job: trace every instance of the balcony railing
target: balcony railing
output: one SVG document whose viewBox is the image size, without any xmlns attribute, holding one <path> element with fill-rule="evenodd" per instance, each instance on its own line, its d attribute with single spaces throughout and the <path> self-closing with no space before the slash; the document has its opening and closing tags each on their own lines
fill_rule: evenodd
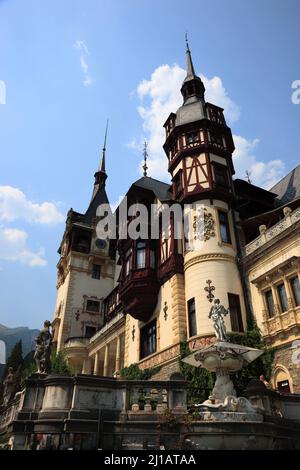
<svg viewBox="0 0 300 470">
<path fill-rule="evenodd" d="M 121 310 L 122 306 L 119 297 L 119 286 L 116 286 L 110 293 L 103 301 L 103 309 L 104 321 L 105 323 L 109 321 Z"/>
<path fill-rule="evenodd" d="M 251 254 L 263 245 L 283 232 L 300 220 L 300 207 L 293 211 L 287 214 L 284 219 L 281 220 L 277 223 L 271 227 L 267 229 L 261 228 L 261 232 L 260 236 L 256 238 L 245 246 L 245 251 L 246 255 Z"/>
<path fill-rule="evenodd" d="M 279 308 L 280 307 L 276 306 L 276 313 L 274 317 L 268 318 L 268 314 L 264 309 L 263 314 L 264 319 L 263 323 L 264 327 L 263 336 L 267 338 L 273 337 L 279 334 L 292 328 L 300 326 L 300 306 L 294 308 L 290 308 L 288 311 L 281 313 L 279 312 Z"/>
<path fill-rule="evenodd" d="M 112 317 L 110 321 L 109 321 L 100 329 L 89 339 L 89 343 L 91 343 L 95 341 L 103 334 L 108 330 L 116 323 L 124 317 L 124 313 L 122 312 L 120 312 L 116 314 L 116 315 Z"/>
</svg>

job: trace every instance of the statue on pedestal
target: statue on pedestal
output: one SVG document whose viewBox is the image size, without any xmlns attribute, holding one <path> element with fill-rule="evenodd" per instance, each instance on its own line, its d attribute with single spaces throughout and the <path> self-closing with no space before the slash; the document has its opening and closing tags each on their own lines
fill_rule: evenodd
<svg viewBox="0 0 300 470">
<path fill-rule="evenodd" d="M 220 300 L 218 299 L 214 299 L 214 304 L 211 308 L 208 317 L 212 319 L 215 332 L 216 336 L 218 340 L 224 342 L 228 342 L 227 334 L 226 333 L 226 329 L 224 321 L 223 316 L 225 316 L 229 313 L 229 309 L 227 309 L 222 305 L 220 304 Z"/>
<path fill-rule="evenodd" d="M 6 406 L 9 402 L 12 396 L 12 394 L 14 386 L 14 372 L 12 367 L 9 367 L 7 376 L 6 377 L 3 382 L 4 389 L 3 394 L 3 405 Z"/>
<path fill-rule="evenodd" d="M 51 322 L 47 320 L 44 323 L 44 327 L 39 334 L 35 340 L 36 344 L 35 350 L 34 357 L 37 367 L 37 373 L 45 373 L 48 371 L 50 364 L 51 345 L 52 341 L 52 336 L 50 330 Z"/>
</svg>

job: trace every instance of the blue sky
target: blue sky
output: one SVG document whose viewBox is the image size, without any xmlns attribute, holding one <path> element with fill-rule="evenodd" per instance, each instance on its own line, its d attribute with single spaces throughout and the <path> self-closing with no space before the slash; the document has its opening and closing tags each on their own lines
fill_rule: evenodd
<svg viewBox="0 0 300 470">
<path fill-rule="evenodd" d="M 106 119 L 110 118 L 107 151 L 107 190 L 111 201 L 115 202 L 138 177 L 141 158 L 141 144 L 144 138 L 149 139 L 150 175 L 166 179 L 165 158 L 161 150 L 162 133 L 161 128 L 171 110 L 175 111 L 180 102 L 179 90 L 185 67 L 185 51 L 184 34 L 188 32 L 195 68 L 203 77 L 207 90 L 207 99 L 225 107 L 228 122 L 233 132 L 237 149 L 235 160 L 237 175 L 243 177 L 246 169 L 251 171 L 253 182 L 268 187 L 299 163 L 300 105 L 291 104 L 291 83 L 300 78 L 299 29 L 300 0 L 254 0 L 250 2 L 238 0 L 188 0 L 184 2 L 176 0 L 35 0 L 0 0 L 0 80 L 6 84 L 6 104 L 0 104 L 0 293 L 1 301 L 0 322 L 8 326 L 26 325 L 38 328 L 46 317 L 52 319 L 55 297 L 57 250 L 64 228 L 64 217 L 70 207 L 85 212 L 92 192 L 93 178 L 100 156 Z"/>
</svg>

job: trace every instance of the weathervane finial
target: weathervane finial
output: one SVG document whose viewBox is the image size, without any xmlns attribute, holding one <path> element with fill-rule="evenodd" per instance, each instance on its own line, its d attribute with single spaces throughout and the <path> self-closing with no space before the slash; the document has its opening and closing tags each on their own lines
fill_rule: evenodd
<svg viewBox="0 0 300 470">
<path fill-rule="evenodd" d="M 143 170 L 143 176 L 146 177 L 147 175 L 148 166 L 147 165 L 147 159 L 148 155 L 147 150 L 147 141 L 145 141 L 144 144 L 144 150 L 143 154 L 144 158 L 144 165 L 142 166 Z"/>
<path fill-rule="evenodd" d="M 189 48 L 188 38 L 188 34 L 186 31 L 185 35 L 186 47 L 187 52 L 190 51 Z"/>
</svg>

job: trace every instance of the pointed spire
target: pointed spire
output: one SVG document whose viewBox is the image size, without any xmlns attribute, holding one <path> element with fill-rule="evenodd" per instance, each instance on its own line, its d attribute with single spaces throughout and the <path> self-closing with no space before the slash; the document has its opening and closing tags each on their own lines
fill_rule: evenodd
<svg viewBox="0 0 300 470">
<path fill-rule="evenodd" d="M 105 183 L 107 176 L 105 166 L 106 149 L 106 145 L 108 129 L 108 121 L 107 119 L 105 134 L 103 147 L 102 151 L 102 155 L 97 172 L 94 175 L 95 179 L 94 188 L 93 198 L 99 188 L 100 187 L 105 185 Z"/>
<path fill-rule="evenodd" d="M 185 34 L 186 46 L 187 65 L 187 75 L 185 80 L 189 80 L 196 77 L 192 60 L 191 53 L 189 46 L 187 33 Z"/>
<path fill-rule="evenodd" d="M 100 161 L 99 170 L 97 171 L 104 173 L 106 173 L 105 169 L 105 165 L 106 149 L 107 134 L 108 130 L 108 124 L 109 120 L 107 119 L 105 134 L 103 147 L 102 152 L 102 157 Z"/>
<path fill-rule="evenodd" d="M 183 96 L 184 100 L 184 104 L 188 102 L 191 102 L 190 97 L 192 101 L 199 100 L 204 101 L 205 88 L 201 78 L 196 75 L 194 68 L 188 41 L 187 32 L 185 36 L 186 46 L 187 68 L 187 74 L 184 80 L 181 88 L 181 92 Z"/>
<path fill-rule="evenodd" d="M 145 140 L 144 145 L 144 150 L 143 154 L 144 158 L 144 165 L 142 166 L 143 170 L 143 176 L 146 177 L 147 175 L 148 166 L 147 165 L 147 160 L 148 156 L 147 151 L 147 143 Z"/>
</svg>

